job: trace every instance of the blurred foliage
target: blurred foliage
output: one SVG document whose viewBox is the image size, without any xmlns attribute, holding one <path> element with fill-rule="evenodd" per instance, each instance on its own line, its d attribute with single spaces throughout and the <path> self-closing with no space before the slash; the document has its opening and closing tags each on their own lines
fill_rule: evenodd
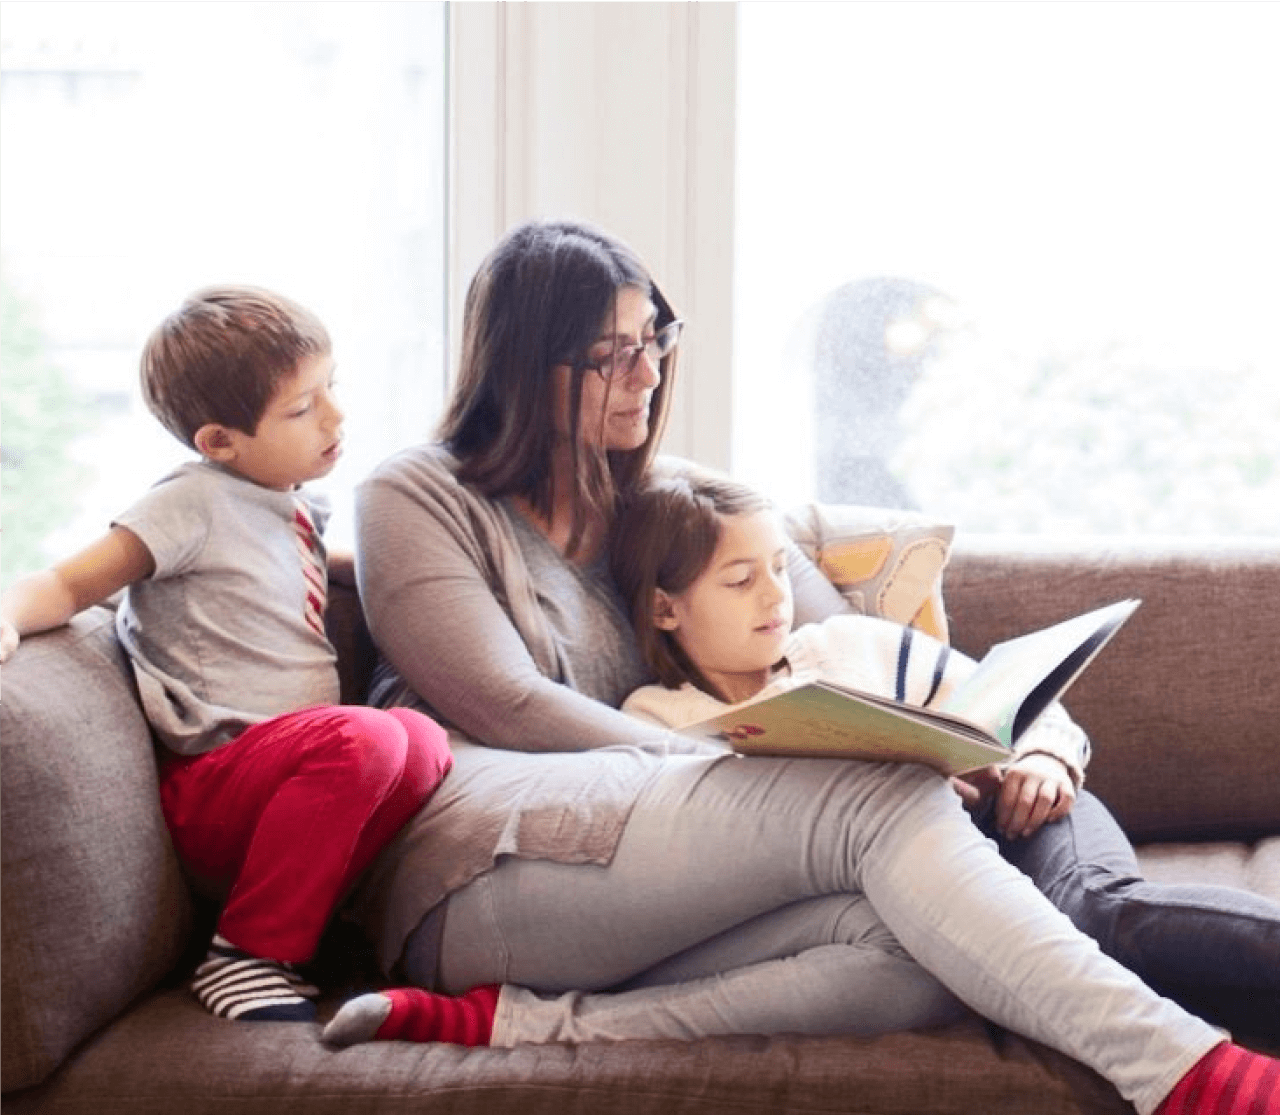
<svg viewBox="0 0 1281 1115">
<path fill-rule="evenodd" d="M 996 349 L 971 332 L 955 334 L 925 370 L 900 414 L 904 434 L 892 463 L 921 506 L 974 531 L 1121 534 L 1281 534 L 1281 488 L 1278 457 L 1281 446 L 1281 400 L 1277 376 L 1259 367 L 1225 361 L 1222 367 L 1114 346 L 1074 352 L 1026 354 Z"/>
<path fill-rule="evenodd" d="M 76 511 L 77 499 L 68 496 L 83 486 L 90 471 L 71 456 L 71 443 L 91 426 L 87 402 L 75 390 L 66 373 L 52 361 L 34 309 L 0 272 L 0 553 L 0 576 L 6 584 L 22 574 L 47 566 L 51 560 L 42 543 Z"/>
</svg>

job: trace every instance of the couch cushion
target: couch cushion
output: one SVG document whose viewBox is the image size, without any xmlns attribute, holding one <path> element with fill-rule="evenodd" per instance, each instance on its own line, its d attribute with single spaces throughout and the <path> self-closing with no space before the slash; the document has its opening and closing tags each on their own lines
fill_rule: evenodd
<svg viewBox="0 0 1281 1115">
<path fill-rule="evenodd" d="M 2 1081 L 4 1091 L 33 1084 L 47 1076 L 84 1038 L 116 1016 L 172 968 L 181 954 L 190 922 L 190 900 L 160 813 L 153 745 L 138 705 L 129 668 L 115 640 L 112 615 L 100 608 L 78 616 L 69 627 L 28 639 L 4 668 L 0 706 L 2 857 Z"/>
<path fill-rule="evenodd" d="M 320 1043 L 318 1024 L 236 1023 L 206 1015 L 185 991 L 178 989 L 154 997 L 89 1043 L 35 1094 L 5 1099 L 5 1115 L 243 1115 L 306 1111 L 307 1115 L 390 1115 L 413 1112 L 452 1115 L 810 1115 L 856 1112 L 862 1115 L 1083 1115 L 1133 1115 L 1117 1092 L 1091 1071 L 1042 1046 L 972 1021 L 935 1031 L 870 1038 L 731 1037 L 700 1040 L 517 1046 L 513 1049 L 468 1049 L 454 1045 L 377 1042 L 335 1051 Z"/>
<path fill-rule="evenodd" d="M 1254 843 L 1239 842 L 1165 843 L 1140 845 L 1135 851 L 1144 877 L 1159 883 L 1189 883 L 1228 887 L 1249 891 L 1277 902 L 1281 899 L 1281 839 L 1274 837 Z"/>
</svg>

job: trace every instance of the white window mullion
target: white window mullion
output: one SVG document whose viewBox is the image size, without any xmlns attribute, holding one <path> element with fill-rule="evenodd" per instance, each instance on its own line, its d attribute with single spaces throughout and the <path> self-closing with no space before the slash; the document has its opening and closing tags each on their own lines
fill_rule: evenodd
<svg viewBox="0 0 1281 1115">
<path fill-rule="evenodd" d="M 730 438 L 735 30 L 734 5 L 552 3 L 519 5 L 451 4 L 451 120 L 453 162 L 451 208 L 450 300 L 452 337 L 458 339 L 465 288 L 482 257 L 507 228 L 529 217 L 573 216 L 596 223 L 631 243 L 690 322 L 682 353 L 683 376 L 664 450 L 728 468 Z"/>
</svg>

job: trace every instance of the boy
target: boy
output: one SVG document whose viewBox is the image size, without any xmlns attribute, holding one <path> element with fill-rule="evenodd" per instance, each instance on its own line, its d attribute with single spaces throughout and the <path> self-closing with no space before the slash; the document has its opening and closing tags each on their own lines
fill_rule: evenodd
<svg viewBox="0 0 1281 1115">
<path fill-rule="evenodd" d="M 329 473 L 340 455 L 342 414 L 332 396 L 334 363 L 327 331 L 311 313 L 283 297 L 251 287 L 219 287 L 198 291 L 154 331 L 142 351 L 142 389 L 148 407 L 168 430 L 201 455 L 164 478 L 112 524 L 106 535 L 66 561 L 19 581 L 0 600 L 0 662 L 14 653 L 21 636 L 55 627 L 124 587 L 116 631 L 132 662 L 145 714 L 166 752 L 159 771 L 162 808 L 178 853 L 192 875 L 227 895 L 209 953 L 194 975 L 193 992 L 212 1014 L 242 1020 L 313 1020 L 316 991 L 294 969 L 313 955 L 328 917 L 354 879 L 437 787 L 453 762 L 442 729 L 417 712 L 340 706 L 336 655 L 325 634 L 326 552 L 319 538 L 327 509 L 300 486 Z"/>
</svg>

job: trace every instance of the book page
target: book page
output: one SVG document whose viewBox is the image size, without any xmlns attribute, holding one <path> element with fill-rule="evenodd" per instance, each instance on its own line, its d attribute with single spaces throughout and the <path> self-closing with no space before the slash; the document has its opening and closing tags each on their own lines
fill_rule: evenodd
<svg viewBox="0 0 1281 1115">
<path fill-rule="evenodd" d="M 871 696 L 862 696 L 820 683 L 802 686 L 759 702 L 738 707 L 683 731 L 687 734 L 728 743 L 739 753 L 807 757 L 837 757 L 879 761 L 919 761 L 949 774 L 978 769 L 1009 758 L 1005 749 L 994 742 L 984 741 L 970 726 L 947 723 L 950 718 L 939 718 Z"/>
<path fill-rule="evenodd" d="M 1010 747 L 1041 711 L 1060 695 L 1138 606 L 1138 600 L 1125 600 L 1029 634 L 995 645 L 982 660 L 974 673 L 939 707 L 989 729 L 998 740 Z M 1034 694 L 1033 707 L 1025 708 Z"/>
</svg>

